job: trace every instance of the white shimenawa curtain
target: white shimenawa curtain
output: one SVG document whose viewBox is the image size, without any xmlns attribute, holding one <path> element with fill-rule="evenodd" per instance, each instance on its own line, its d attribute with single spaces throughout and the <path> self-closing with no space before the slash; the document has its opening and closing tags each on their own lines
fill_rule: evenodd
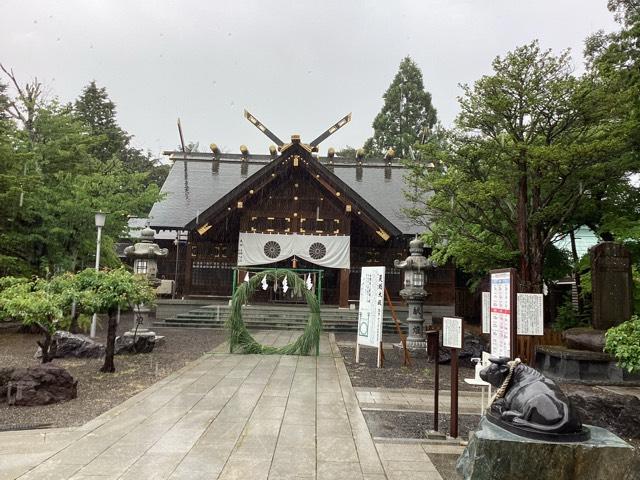
<svg viewBox="0 0 640 480">
<path fill-rule="evenodd" d="M 317 265 L 333 268 L 350 268 L 350 236 L 321 236 L 317 235 L 241 233 L 239 234 L 238 255 L 238 266 L 264 265 L 281 261 L 294 256 Z"/>
</svg>

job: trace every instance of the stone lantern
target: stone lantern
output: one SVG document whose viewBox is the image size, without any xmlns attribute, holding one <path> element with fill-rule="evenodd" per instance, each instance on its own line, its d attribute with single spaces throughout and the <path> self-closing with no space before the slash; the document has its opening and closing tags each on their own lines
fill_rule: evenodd
<svg viewBox="0 0 640 480">
<path fill-rule="evenodd" d="M 410 242 L 409 247 L 410 255 L 406 260 L 402 261 L 395 260 L 394 265 L 404 271 L 404 287 L 400 292 L 401 297 L 408 303 L 408 315 L 407 319 L 408 327 L 407 348 L 424 352 L 426 351 L 426 338 L 424 332 L 423 304 L 428 294 L 424 289 L 425 281 L 425 271 L 434 266 L 434 263 L 423 255 L 424 243 L 417 237 Z"/>
<path fill-rule="evenodd" d="M 139 242 L 131 246 L 125 248 L 124 253 L 127 257 L 134 259 L 133 269 L 135 274 L 146 276 L 151 285 L 155 287 L 159 286 L 161 282 L 157 277 L 157 258 L 168 256 L 168 249 L 159 247 L 154 241 L 155 232 L 147 225 L 141 232 L 141 237 Z M 150 311 L 145 305 L 136 305 L 136 311 L 138 314 L 138 326 L 149 326 L 149 315 Z M 139 335 L 146 335 L 154 333 L 149 332 L 144 328 L 138 328 L 136 331 L 135 325 L 133 330 Z"/>
</svg>

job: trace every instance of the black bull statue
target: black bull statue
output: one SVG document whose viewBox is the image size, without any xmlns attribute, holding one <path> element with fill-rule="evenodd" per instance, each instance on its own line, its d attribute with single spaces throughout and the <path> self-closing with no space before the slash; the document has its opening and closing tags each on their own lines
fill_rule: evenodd
<svg viewBox="0 0 640 480">
<path fill-rule="evenodd" d="M 508 358 L 491 359 L 491 364 L 480 372 L 480 377 L 498 389 L 496 396 L 487 413 L 488 420 L 514 433 L 528 437 L 541 439 L 571 441 L 582 441 L 589 438 L 589 431 L 583 427 L 580 419 L 570 401 L 554 382 L 532 368 L 520 363 L 519 359 L 510 362 Z"/>
</svg>

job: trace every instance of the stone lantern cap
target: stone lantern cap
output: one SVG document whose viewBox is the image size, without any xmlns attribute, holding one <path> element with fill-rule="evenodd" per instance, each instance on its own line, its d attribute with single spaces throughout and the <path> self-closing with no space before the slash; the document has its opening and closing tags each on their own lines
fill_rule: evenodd
<svg viewBox="0 0 640 480">
<path fill-rule="evenodd" d="M 429 268 L 435 267 L 435 263 L 431 260 L 426 258 L 423 254 L 424 243 L 417 237 L 409 243 L 410 256 L 404 261 L 395 260 L 394 265 L 396 268 L 414 270 L 425 270 Z"/>
<path fill-rule="evenodd" d="M 145 258 L 150 259 L 160 257 L 164 257 L 168 255 L 168 248 L 160 248 L 157 244 L 153 242 L 156 232 L 147 225 L 141 232 L 141 241 L 125 248 L 124 253 L 127 257 L 144 259 Z"/>
</svg>

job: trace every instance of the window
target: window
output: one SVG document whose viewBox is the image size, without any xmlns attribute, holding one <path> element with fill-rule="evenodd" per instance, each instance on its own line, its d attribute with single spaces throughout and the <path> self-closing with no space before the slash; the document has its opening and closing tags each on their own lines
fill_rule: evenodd
<svg viewBox="0 0 640 480">
<path fill-rule="evenodd" d="M 146 274 L 148 269 L 147 260 L 137 260 L 135 266 L 135 273 L 138 274 Z"/>
</svg>

